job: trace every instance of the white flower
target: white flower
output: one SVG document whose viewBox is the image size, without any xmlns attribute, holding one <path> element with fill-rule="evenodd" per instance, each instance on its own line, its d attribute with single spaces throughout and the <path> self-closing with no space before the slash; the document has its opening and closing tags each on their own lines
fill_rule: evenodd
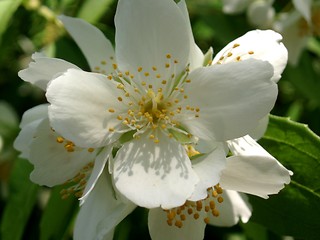
<svg viewBox="0 0 320 240">
<path fill-rule="evenodd" d="M 315 2 L 311 0 L 303 1 L 297 1 L 293 1 L 294 8 L 290 11 L 279 14 L 278 20 L 274 24 L 273 28 L 282 34 L 284 38 L 284 42 L 289 52 L 289 62 L 294 65 L 297 64 L 302 53 L 308 42 L 312 36 L 320 36 L 320 7 L 319 2 Z"/>
<path fill-rule="evenodd" d="M 101 151 L 98 151 L 92 148 L 80 148 L 76 146 L 70 141 L 66 139 L 60 134 L 51 128 L 48 117 L 48 104 L 44 104 L 35 107 L 25 112 L 20 125 L 21 131 L 15 141 L 14 146 L 17 150 L 21 151 L 21 157 L 28 159 L 34 166 L 33 170 L 30 177 L 32 181 L 41 185 L 45 185 L 50 187 L 68 182 L 71 183 L 70 188 L 66 189 L 61 192 L 63 198 L 67 198 L 70 194 L 74 194 L 79 197 L 86 196 L 89 191 L 91 191 L 106 162 L 111 151 L 111 148 L 106 148 Z"/>
<path fill-rule="evenodd" d="M 224 164 L 224 149 L 218 145 L 213 152 L 203 157 L 204 167 L 194 167 L 185 150 L 184 144 L 195 144 L 197 140 L 224 141 L 242 136 L 255 127 L 260 119 L 268 113 L 273 106 L 277 93 L 277 86 L 270 79 L 278 76 L 270 63 L 256 60 L 252 58 L 244 61 L 250 55 L 259 54 L 259 50 L 245 45 L 242 51 L 242 41 L 232 46 L 228 52 L 221 53 L 229 64 L 214 64 L 210 66 L 193 69 L 190 59 L 198 59 L 198 51 L 190 35 L 190 26 L 181 8 L 171 1 L 155 1 L 148 3 L 139 0 L 134 2 L 128 1 L 119 1 L 115 20 L 116 30 L 116 42 L 115 57 L 111 53 L 95 62 L 101 64 L 93 68 L 100 71 L 103 65 L 114 67 L 113 73 L 106 71 L 107 76 L 100 73 L 90 73 L 74 68 L 68 70 L 49 83 L 46 96 L 49 102 L 49 116 L 52 127 L 80 148 L 98 148 L 106 146 L 118 140 L 124 133 L 131 134 L 132 138 L 121 146 L 114 159 L 111 170 L 115 187 L 127 198 L 138 205 L 150 208 L 158 207 L 169 208 L 182 205 L 189 198 L 203 198 L 206 194 L 206 189 L 219 182 L 219 172 Z M 77 28 L 75 20 L 63 16 L 62 20 L 71 34 L 80 34 L 84 29 Z M 275 32 L 260 33 L 271 38 L 273 43 L 265 40 L 265 45 L 284 47 L 279 45 L 278 36 L 272 37 Z M 210 166 L 212 170 L 210 176 L 202 169 Z M 79 46 L 84 39 L 77 38 Z M 195 197 L 193 192 L 200 192 Z M 184 136 L 183 143 L 180 136 Z"/>
<path fill-rule="evenodd" d="M 253 26 L 265 29 L 271 26 L 275 16 L 275 10 L 272 6 L 272 5 L 274 1 L 272 0 L 224 0 L 222 1 L 223 7 L 223 12 L 227 14 L 237 14 L 246 11 L 248 22 Z"/>
<path fill-rule="evenodd" d="M 221 225 L 234 225 L 240 218 L 246 223 L 252 211 L 245 197 L 236 190 L 264 196 L 278 192 L 288 180 L 288 174 L 274 159 L 268 165 L 262 157 L 262 163 L 248 159 L 236 160 L 236 155 L 226 159 L 226 142 L 246 135 L 257 128 L 273 107 L 277 94 L 277 84 L 287 60 L 287 52 L 281 41 L 281 36 L 273 31 L 252 31 L 228 44 L 212 61 L 208 61 L 194 42 L 185 2 L 181 1 L 177 4 L 170 0 L 149 0 L 119 0 L 115 21 L 116 27 L 116 46 L 115 51 L 99 30 L 81 20 L 65 17 L 60 18 L 85 55 L 93 72 L 86 72 L 71 64 L 59 59 L 51 59 L 37 54 L 33 55 L 34 62 L 25 70 L 18 73 L 21 78 L 38 86 L 47 91 L 46 95 L 50 105 L 48 114 L 46 106 L 33 109 L 26 113 L 21 125 L 22 129 L 15 146 L 35 165 L 32 180 L 50 186 L 72 179 L 83 169 L 88 171 L 85 175 L 88 183 L 83 182 L 86 188 L 81 190 L 83 204 L 75 224 L 75 239 L 112 239 L 114 227 L 137 206 L 150 207 L 149 228 L 153 239 L 202 239 L 206 223 Z M 262 174 L 261 187 L 265 186 L 266 174 L 280 175 L 267 189 L 256 192 L 257 179 L 252 177 Z M 183 211 L 193 210 L 179 220 L 172 212 Z M 248 177 L 234 170 L 236 164 L 248 172 Z M 265 173 L 265 166 L 272 167 L 272 171 Z M 242 180 L 249 184 L 246 189 L 241 184 Z M 115 155 L 111 154 L 112 149 L 117 150 Z M 232 179 L 238 179 L 240 183 L 234 183 Z M 244 168 L 250 164 L 252 170 Z M 69 174 L 56 173 L 61 170 Z M 109 165 L 105 168 L 107 160 Z"/>
</svg>

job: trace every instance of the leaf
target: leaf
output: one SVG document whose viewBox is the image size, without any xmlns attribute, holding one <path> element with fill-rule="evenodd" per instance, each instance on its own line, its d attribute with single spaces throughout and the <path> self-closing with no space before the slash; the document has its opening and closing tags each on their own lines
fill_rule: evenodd
<svg viewBox="0 0 320 240">
<path fill-rule="evenodd" d="M 1 223 L 1 240 L 19 240 L 21 239 L 29 218 L 37 199 L 37 195 L 39 186 L 33 183 L 29 179 L 29 175 L 32 169 L 31 164 L 25 160 L 21 159 L 17 159 L 12 170 L 9 182 L 9 195 L 7 203 L 5 207 Z"/>
<path fill-rule="evenodd" d="M 306 125 L 294 122 L 287 118 L 270 116 L 270 122 L 266 133 L 260 144 L 282 163 L 286 167 L 294 172 L 291 183 L 277 195 L 272 196 L 267 201 L 256 197 L 249 197 L 254 210 L 251 220 L 267 227 L 273 231 L 281 235 L 290 235 L 294 237 L 306 239 L 318 239 L 320 232 L 320 221 L 318 221 L 320 210 L 320 176 L 319 172 L 320 166 L 320 138 L 309 129 Z"/>
<path fill-rule="evenodd" d="M 8 24 L 12 16 L 21 3 L 22 0 L 1 0 L 0 3 L 0 20 L 1 18 L 0 25 L 0 44 L 1 42 L 1 37 L 4 31 L 8 28 Z"/>
<path fill-rule="evenodd" d="M 64 188 L 62 187 L 57 187 L 52 190 L 50 198 L 46 207 L 44 210 L 40 223 L 40 240 L 58 240 L 63 239 L 63 237 L 66 233 L 74 216 L 74 214 L 78 208 L 77 207 L 78 202 L 75 198 L 71 197 L 67 199 L 63 200 L 61 197 L 60 191 Z"/>
<path fill-rule="evenodd" d="M 86 20 L 87 22 L 92 23 L 96 23 L 102 16 L 107 10 L 111 4 L 112 4 L 113 0 L 86 0 L 82 6 L 77 16 L 78 17 Z"/>
</svg>

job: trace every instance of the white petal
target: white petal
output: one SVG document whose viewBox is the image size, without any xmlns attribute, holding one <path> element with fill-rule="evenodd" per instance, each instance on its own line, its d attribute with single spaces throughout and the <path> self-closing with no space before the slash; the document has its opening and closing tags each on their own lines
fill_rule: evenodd
<svg viewBox="0 0 320 240">
<path fill-rule="evenodd" d="M 51 187 L 55 185 L 61 184 L 72 178 L 85 166 L 95 158 L 95 152 L 88 152 L 87 149 L 80 149 L 75 147 L 75 152 L 69 152 L 64 148 L 65 143 L 58 143 L 56 139 L 59 135 L 51 130 L 48 119 L 44 119 L 39 125 L 35 133 L 34 138 L 30 146 L 30 162 L 34 165 L 34 169 L 30 177 L 33 182 Z"/>
<path fill-rule="evenodd" d="M 278 20 L 274 24 L 274 29 L 282 34 L 284 43 L 288 51 L 289 62 L 293 65 L 296 65 L 298 62 L 301 54 L 307 44 L 308 39 L 310 38 L 310 34 L 307 32 L 301 32 L 301 28 L 299 27 L 299 23 L 301 19 L 301 15 L 298 12 L 294 11 L 288 14 L 281 14 Z"/>
<path fill-rule="evenodd" d="M 71 68 L 75 69 L 79 69 L 78 67 L 68 62 L 61 59 L 45 57 L 43 54 L 35 53 L 31 56 L 34 62 L 30 62 L 29 67 L 23 70 L 19 71 L 18 75 L 20 78 L 37 86 L 45 91 L 47 87 L 48 82 L 55 77 Z"/>
<path fill-rule="evenodd" d="M 191 195 L 195 186 L 199 179 L 192 169 L 191 163 L 184 148 L 179 143 L 159 132 L 158 137 L 159 143 L 154 143 L 148 136 L 148 134 L 141 135 L 141 139 L 135 139 L 123 145 L 118 152 L 115 158 L 113 175 L 116 188 L 126 197 L 137 205 L 148 208 L 153 208 L 161 206 L 166 209 L 182 205 Z"/>
<path fill-rule="evenodd" d="M 65 16 L 60 16 L 59 18 L 63 23 L 65 27 L 70 34 L 78 45 L 81 50 L 85 56 L 89 64 L 92 71 L 99 72 L 107 74 L 113 72 L 114 54 L 115 56 L 113 47 L 111 43 L 104 35 L 99 29 L 81 19 L 74 18 Z"/>
<path fill-rule="evenodd" d="M 226 163 L 226 157 L 224 146 L 220 144 L 210 153 L 203 156 L 199 157 L 192 161 L 193 168 L 200 180 L 198 184 L 196 185 L 195 190 L 192 195 L 188 200 L 195 201 L 206 198 L 207 194 L 207 189 L 215 185 L 219 182 L 220 178 L 220 174 Z"/>
<path fill-rule="evenodd" d="M 221 63 L 225 63 L 237 61 L 238 56 L 242 60 L 252 58 L 267 61 L 273 66 L 274 72 L 272 80 L 276 82 L 281 78 L 281 75 L 287 63 L 288 55 L 287 49 L 285 47 L 281 42 L 282 38 L 280 34 L 275 32 L 271 30 L 255 30 L 248 32 L 244 35 L 231 42 L 218 53 L 213 60 L 213 64 L 220 62 Z M 223 57 L 222 61 L 220 59 Z"/>
<path fill-rule="evenodd" d="M 249 7 L 248 8 L 247 14 L 250 24 L 259 28 L 265 28 L 263 29 L 270 28 L 275 16 L 275 10 L 272 6 L 272 2 L 268 1 L 256 1 L 252 3 L 251 3 Z"/>
<path fill-rule="evenodd" d="M 116 57 L 120 70 L 124 71 L 129 71 L 135 76 L 136 81 L 144 81 L 150 84 L 156 85 L 155 75 L 159 73 L 163 79 L 168 79 L 172 73 L 179 75 L 186 66 L 189 59 L 189 52 L 190 44 L 188 28 L 185 19 L 177 5 L 171 0 L 148 0 L 150 1 L 140 0 L 131 1 L 119 0 L 115 18 L 116 34 Z M 142 73 L 149 72 L 151 76 L 147 77 L 137 71 L 139 67 L 143 68 Z M 172 55 L 170 59 L 165 56 L 168 54 Z M 169 68 L 164 65 L 167 63 L 171 64 Z M 158 69 L 154 72 L 152 69 L 153 66 Z M 178 63 L 174 63 L 174 60 L 178 60 Z"/>
<path fill-rule="evenodd" d="M 242 12 L 247 8 L 251 1 L 252 0 L 222 0 L 223 6 L 223 12 L 226 13 L 230 14 L 234 14 Z"/>
<path fill-rule="evenodd" d="M 297 11 L 303 16 L 308 23 L 312 22 L 311 21 L 311 16 L 312 0 L 303 0 L 305 1 L 297 0 L 292 0 L 292 2 Z"/>
<path fill-rule="evenodd" d="M 222 190 L 224 191 L 222 195 L 223 199 L 223 203 L 217 203 L 216 207 L 220 214 L 217 218 L 209 214 L 210 222 L 211 225 L 229 227 L 234 225 L 238 223 L 240 218 L 243 223 L 249 222 L 248 221 L 251 216 L 252 209 L 250 204 L 245 194 L 241 194 L 235 191 L 229 190 Z"/>
<path fill-rule="evenodd" d="M 48 117 L 48 104 L 43 104 L 32 108 L 28 110 L 23 114 L 22 119 L 20 125 L 21 130 L 18 135 L 14 142 L 14 148 L 21 152 L 20 157 L 27 159 L 29 159 L 30 155 L 30 146 L 34 137 L 36 130 L 43 119 Z"/>
<path fill-rule="evenodd" d="M 90 193 L 93 189 L 95 185 L 103 171 L 106 163 L 112 150 L 113 149 L 109 146 L 103 149 L 96 158 L 94 164 L 90 177 L 83 192 L 83 194 L 81 198 L 79 199 L 80 201 L 80 205 L 81 205 L 85 202 L 88 197 Z"/>
<path fill-rule="evenodd" d="M 46 96 L 51 105 L 49 107 L 49 117 L 53 128 L 57 131 L 63 134 L 64 137 L 72 141 L 79 147 L 97 147 L 104 146 L 117 139 L 120 135 L 115 131 L 109 131 L 110 127 L 116 129 L 121 122 L 117 119 L 117 115 L 121 112 L 126 111 L 127 107 L 116 99 L 122 93 L 120 89 L 117 89 L 117 83 L 113 81 L 108 80 L 104 75 L 86 72 L 79 70 L 69 70 L 64 74 L 57 78 L 49 84 Z M 115 111 L 116 112 L 109 112 L 109 108 Z"/>
<path fill-rule="evenodd" d="M 220 183 L 222 188 L 248 193 L 259 196 L 263 198 L 268 198 L 268 195 L 278 193 L 284 186 L 290 182 L 290 176 L 292 172 L 288 170 L 283 166 L 250 137 L 246 136 L 229 142 L 230 149 L 235 155 L 228 158 L 226 167 L 222 172 Z"/>
<path fill-rule="evenodd" d="M 185 92 L 188 97 L 183 103 L 184 107 L 188 105 L 200 108 L 199 117 L 194 117 L 193 113 L 179 119 L 181 122 L 191 133 L 200 138 L 218 140 L 223 140 L 232 139 L 246 134 L 257 126 L 260 119 L 270 112 L 273 106 L 277 96 L 277 85 L 270 80 L 272 76 L 272 66 L 268 63 L 253 59 L 242 61 L 242 62 L 223 64 L 194 70 L 189 76 L 192 81 L 185 86 Z"/>
<path fill-rule="evenodd" d="M 249 132 L 249 134 L 253 139 L 258 140 L 263 137 L 267 129 L 269 121 L 269 114 L 259 120 L 259 124 L 258 125 L 253 131 Z"/>
<path fill-rule="evenodd" d="M 156 208 L 149 211 L 148 223 L 150 235 L 153 240 L 173 239 L 194 240 L 202 240 L 204 237 L 204 231 L 206 225 L 202 217 L 196 220 L 194 219 L 192 215 L 185 214 L 186 220 L 182 222 L 183 226 L 179 228 L 175 226 L 169 226 L 167 222 L 167 213 L 160 208 Z"/>
<path fill-rule="evenodd" d="M 86 201 L 81 208 L 76 220 L 74 232 L 74 240 L 87 240 L 92 239 L 107 240 L 113 240 L 113 233 L 115 228 L 120 221 L 134 209 L 134 205 L 126 205 L 121 202 L 115 198 L 110 179 L 110 176 L 106 174 L 102 174 L 99 179 L 92 192 Z"/>
<path fill-rule="evenodd" d="M 188 29 L 188 32 L 190 40 L 190 55 L 189 60 L 190 64 L 189 68 L 191 72 L 195 68 L 203 66 L 204 60 L 204 55 L 201 50 L 197 45 L 195 42 L 193 35 L 190 21 L 187 6 L 185 0 L 181 0 L 181 1 L 177 3 L 177 4 L 181 11 L 186 21 Z"/>
</svg>

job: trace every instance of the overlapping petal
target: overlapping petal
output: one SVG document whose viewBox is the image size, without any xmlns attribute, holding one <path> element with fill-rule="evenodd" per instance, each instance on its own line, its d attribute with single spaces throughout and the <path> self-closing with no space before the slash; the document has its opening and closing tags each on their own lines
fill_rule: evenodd
<svg viewBox="0 0 320 240">
<path fill-rule="evenodd" d="M 203 66 L 204 60 L 204 55 L 201 50 L 197 45 L 195 42 L 192 31 L 190 20 L 187 7 L 185 0 L 181 0 L 181 1 L 177 3 L 177 5 L 180 9 L 186 21 L 187 25 L 190 42 L 190 52 L 189 61 L 190 65 L 189 68 L 191 72 L 195 68 Z"/>
<path fill-rule="evenodd" d="M 81 19 L 64 16 L 60 16 L 59 18 L 63 23 L 65 27 L 70 34 L 78 45 L 85 56 L 93 72 L 100 72 L 106 74 L 113 72 L 113 65 L 115 62 L 115 56 L 113 47 L 111 43 L 104 35 L 99 29 Z"/>
<path fill-rule="evenodd" d="M 80 200 L 80 205 L 82 205 L 86 200 L 96 184 L 99 178 L 103 172 L 104 171 L 107 160 L 108 160 L 112 150 L 112 146 L 108 146 L 102 149 L 102 150 L 96 158 L 94 162 L 94 166 L 90 175 L 90 177 L 83 192 L 83 194 L 79 200 Z"/>
<path fill-rule="evenodd" d="M 230 190 L 224 190 L 223 194 L 222 195 L 223 199 L 224 199 L 222 203 L 217 206 L 218 209 L 220 213 L 219 217 L 215 217 L 210 214 L 209 213 L 210 223 L 211 225 L 229 227 L 227 226 L 232 226 L 238 223 L 240 218 L 243 223 L 249 222 L 248 221 L 251 216 L 251 206 L 246 195 Z"/>
<path fill-rule="evenodd" d="M 116 130 L 120 128 L 121 123 L 117 118 L 117 114 L 127 110 L 126 106 L 120 103 L 116 98 L 122 94 L 121 89 L 117 89 L 117 83 L 115 81 L 109 80 L 103 75 L 94 73 L 90 73 L 79 70 L 73 70 L 71 69 L 50 83 L 47 92 L 47 99 L 51 104 L 49 108 L 49 117 L 53 128 L 64 135 L 64 137 L 72 141 L 79 147 L 97 147 L 104 146 L 117 139 L 120 135 Z M 115 131 L 110 131 L 110 128 L 115 129 Z M 113 112 L 116 108 L 118 112 Z"/>
<path fill-rule="evenodd" d="M 159 132 L 158 137 L 160 143 L 155 143 L 150 139 L 147 133 L 143 134 L 140 138 L 124 144 L 119 150 L 114 161 L 114 166 L 113 175 L 116 188 L 126 197 L 137 205 L 149 208 L 161 207 L 167 209 L 182 205 L 191 195 L 195 186 L 199 180 L 197 176 L 192 168 L 191 163 L 184 148 L 176 141 Z"/>
<path fill-rule="evenodd" d="M 292 172 L 288 170 L 283 166 L 273 157 L 267 152 L 249 136 L 246 136 L 229 142 L 230 149 L 235 155 L 228 158 L 226 167 L 222 172 L 220 182 L 221 187 L 227 189 L 248 193 L 264 198 L 268 198 L 268 195 L 278 193 L 284 186 L 290 182 L 290 176 Z"/>
<path fill-rule="evenodd" d="M 128 215 L 134 208 L 135 206 L 131 204 L 124 204 L 120 201 L 115 198 L 112 186 L 110 176 L 106 173 L 102 173 L 98 181 L 93 190 L 86 201 L 81 208 L 76 220 L 75 224 L 74 235 L 75 240 L 101 239 L 108 240 L 108 239 L 112 240 L 115 227 L 119 224 L 122 219 Z"/>
<path fill-rule="evenodd" d="M 179 75 L 187 65 L 189 58 L 189 53 L 190 43 L 187 23 L 181 11 L 174 1 L 168 0 L 151 0 L 147 1 L 141 0 L 129 1 L 119 0 L 115 18 L 116 34 L 116 57 L 120 70 L 124 72 L 128 71 L 135 76 L 133 80 L 139 82 L 144 81 L 148 84 L 156 85 L 161 83 L 161 80 L 155 81 L 157 73 L 161 75 L 161 79 L 168 79 L 173 74 Z M 142 66 L 141 73 L 137 70 Z M 173 60 L 177 60 L 176 64 Z"/>
<path fill-rule="evenodd" d="M 34 134 L 32 142 L 30 145 L 30 162 L 34 165 L 34 169 L 30 177 L 32 181 L 41 185 L 45 185 L 50 187 L 61 184 L 72 178 L 84 167 L 89 163 L 93 161 L 96 155 L 95 152 L 90 152 L 86 149 L 75 148 L 73 152 L 68 152 L 63 143 L 58 143 L 56 139 L 58 135 L 52 130 L 49 124 L 48 118 L 44 118 L 37 128 Z"/>
<path fill-rule="evenodd" d="M 32 56 L 33 62 L 30 63 L 28 68 L 21 70 L 18 74 L 20 78 L 37 86 L 45 91 L 50 80 L 51 80 L 69 69 L 79 69 L 77 66 L 64 60 L 55 58 L 51 58 L 47 57 L 40 53 L 34 53 Z"/>
<path fill-rule="evenodd" d="M 42 104 L 28 110 L 23 114 L 22 119 L 20 125 L 21 130 L 14 143 L 14 147 L 21 152 L 20 157 L 24 158 L 29 159 L 30 155 L 30 146 L 31 144 L 36 131 L 39 125 L 42 121 L 43 119 L 48 117 L 48 104 Z"/>
<path fill-rule="evenodd" d="M 152 240 L 174 239 L 195 240 L 202 240 L 204 237 L 204 230 L 206 225 L 203 219 L 202 215 L 205 215 L 205 213 L 200 211 L 201 217 L 197 220 L 193 219 L 193 215 L 186 214 L 186 219 L 183 223 L 183 227 L 179 228 L 175 226 L 169 226 L 167 222 L 167 213 L 163 209 L 159 208 L 149 210 L 148 222 L 149 230 Z"/>
<path fill-rule="evenodd" d="M 246 134 L 257 126 L 260 119 L 270 112 L 275 102 L 277 94 L 277 85 L 270 80 L 273 74 L 272 66 L 268 62 L 252 59 L 244 61 L 219 65 L 214 65 L 210 67 L 195 69 L 189 76 L 191 82 L 185 88 L 185 92 L 188 97 L 183 104 L 192 106 L 199 107 L 199 118 L 192 115 L 184 117 L 180 120 L 189 131 L 196 136 L 205 139 L 218 140 L 222 141 L 239 137 Z"/>
<path fill-rule="evenodd" d="M 255 30 L 248 32 L 244 35 L 236 39 L 228 44 L 217 54 L 213 60 L 213 64 L 220 63 L 226 63 L 248 59 L 252 58 L 267 61 L 273 66 L 273 75 L 272 80 L 276 82 L 281 78 L 281 75 L 287 63 L 288 58 L 288 54 L 287 50 L 281 41 L 283 36 L 271 30 Z"/>
<path fill-rule="evenodd" d="M 214 150 L 209 153 L 199 157 L 193 160 L 192 161 L 193 170 L 196 172 L 199 177 L 199 182 L 196 186 L 194 191 L 192 195 L 188 200 L 192 201 L 196 201 L 207 197 L 207 189 L 215 185 L 219 182 L 220 178 L 220 173 L 222 169 L 224 169 L 226 162 L 226 155 L 224 147 L 222 144 L 217 144 Z"/>
</svg>

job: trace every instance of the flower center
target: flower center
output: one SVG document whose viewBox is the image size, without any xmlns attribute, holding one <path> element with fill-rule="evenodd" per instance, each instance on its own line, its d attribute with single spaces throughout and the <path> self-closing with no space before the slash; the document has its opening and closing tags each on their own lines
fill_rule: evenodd
<svg viewBox="0 0 320 240">
<path fill-rule="evenodd" d="M 167 224 L 170 226 L 175 226 L 179 228 L 183 227 L 183 222 L 189 219 L 194 220 L 202 219 L 207 225 L 210 221 L 210 214 L 214 217 L 219 217 L 220 213 L 216 205 L 223 202 L 223 198 L 221 195 L 223 191 L 219 184 L 218 184 L 213 187 L 207 189 L 208 194 L 205 199 L 194 202 L 190 201 L 186 201 L 184 205 L 168 210 L 164 210 L 167 214 Z"/>
<path fill-rule="evenodd" d="M 192 81 L 188 78 L 188 66 L 182 73 L 176 74 L 174 65 L 178 63 L 177 59 L 172 61 L 170 54 L 166 54 L 166 58 L 169 62 L 165 64 L 166 72 L 161 74 L 157 71 L 158 67 L 153 66 L 151 71 L 143 71 L 142 66 L 137 69 L 138 76 L 136 77 L 128 71 L 123 73 L 114 65 L 115 71 L 112 75 L 108 75 L 108 79 L 118 81 L 119 96 L 116 97 L 120 103 L 125 105 L 126 112 L 111 108 L 108 109 L 109 113 L 117 114 L 116 117 L 121 123 L 109 129 L 110 133 L 116 131 L 121 132 L 133 130 L 135 131 L 133 135 L 134 138 L 139 138 L 141 134 L 147 132 L 150 139 L 159 144 L 158 132 L 161 131 L 171 138 L 175 135 L 171 132 L 180 132 L 190 137 L 190 134 L 184 130 L 180 123 L 180 119 L 186 116 L 196 118 L 200 117 L 200 108 L 183 104 L 188 97 L 185 93 L 184 86 Z"/>
</svg>

